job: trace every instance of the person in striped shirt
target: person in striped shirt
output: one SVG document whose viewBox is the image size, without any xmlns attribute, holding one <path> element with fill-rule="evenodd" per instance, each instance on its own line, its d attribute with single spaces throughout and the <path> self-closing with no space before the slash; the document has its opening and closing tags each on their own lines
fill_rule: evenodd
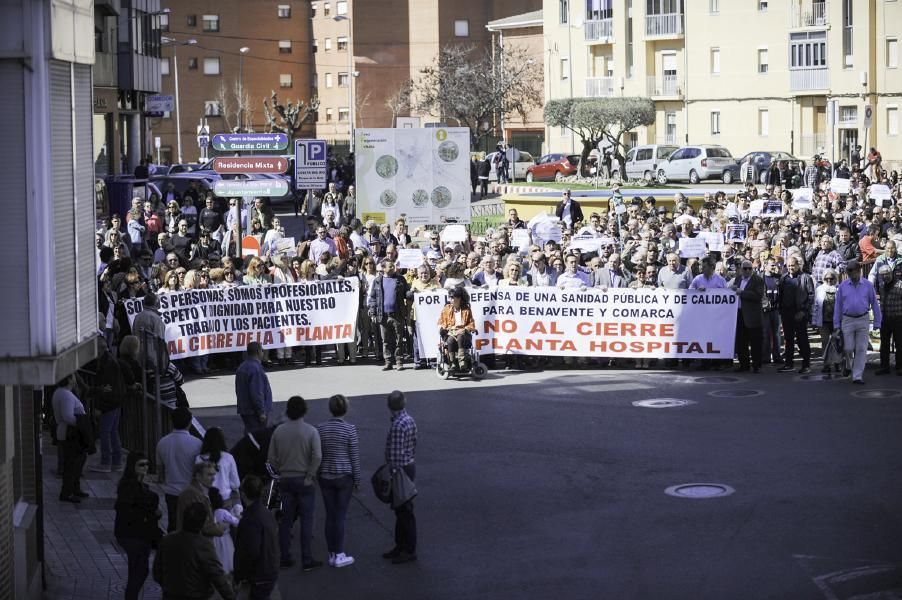
<svg viewBox="0 0 902 600">
<path fill-rule="evenodd" d="M 333 417 L 317 426 L 321 440 L 322 460 L 318 478 L 326 512 L 325 533 L 329 554 L 329 565 L 339 568 L 354 564 L 354 558 L 344 552 L 344 531 L 347 512 L 353 490 L 359 489 L 360 481 L 360 460 L 357 428 L 344 420 L 349 404 L 345 396 L 339 394 L 331 397 L 328 406 Z"/>
</svg>

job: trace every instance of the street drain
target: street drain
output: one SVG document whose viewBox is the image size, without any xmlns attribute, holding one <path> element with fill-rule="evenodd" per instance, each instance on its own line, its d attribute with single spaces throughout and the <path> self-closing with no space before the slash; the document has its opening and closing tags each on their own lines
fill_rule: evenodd
<svg viewBox="0 0 902 600">
<path fill-rule="evenodd" d="M 664 491 L 668 495 L 681 498 L 696 499 L 704 499 L 727 496 L 733 494 L 735 490 L 730 486 L 724 484 L 712 483 L 689 483 L 669 487 Z"/>
<path fill-rule="evenodd" d="M 695 401 L 682 399 L 670 398 L 658 398 L 652 399 L 631 402 L 634 407 L 657 408 L 667 408 L 685 406 L 692 404 L 695 404 Z"/>
<path fill-rule="evenodd" d="M 869 390 L 865 390 L 854 392 L 851 395 L 855 397 L 862 398 L 872 399 L 887 398 L 902 397 L 902 390 L 873 389 Z"/>
<path fill-rule="evenodd" d="M 762 396 L 766 392 L 759 390 L 736 389 L 731 389 L 727 390 L 717 390 L 708 392 L 708 396 L 721 397 L 734 397 L 736 398 Z"/>
<path fill-rule="evenodd" d="M 802 375 L 795 377 L 795 381 L 807 381 L 809 382 L 826 381 L 843 378 L 842 374 L 838 373 L 822 373 L 820 374 L 810 374 Z"/>
</svg>

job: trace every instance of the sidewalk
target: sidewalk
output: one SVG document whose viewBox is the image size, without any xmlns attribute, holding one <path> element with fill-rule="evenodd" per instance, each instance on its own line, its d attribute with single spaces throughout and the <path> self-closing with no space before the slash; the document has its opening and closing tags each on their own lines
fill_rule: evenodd
<svg viewBox="0 0 902 600">
<path fill-rule="evenodd" d="M 77 505 L 58 501 L 61 481 L 55 474 L 57 457 L 56 448 L 47 436 L 43 439 L 44 457 L 43 481 L 44 487 L 45 567 L 47 589 L 43 597 L 50 600 L 119 600 L 123 597 L 127 576 L 127 557 L 115 541 L 113 531 L 115 513 L 114 506 L 118 473 L 107 474 L 88 472 L 87 466 L 97 463 L 97 454 L 89 457 L 81 487 L 91 496 Z M 160 589 L 149 575 L 143 589 L 143 600 L 158 600 L 161 596 Z"/>
</svg>

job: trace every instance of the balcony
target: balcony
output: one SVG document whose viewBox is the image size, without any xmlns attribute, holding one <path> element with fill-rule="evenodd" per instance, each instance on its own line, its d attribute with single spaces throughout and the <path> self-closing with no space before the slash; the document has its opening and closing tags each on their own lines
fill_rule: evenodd
<svg viewBox="0 0 902 600">
<path fill-rule="evenodd" d="M 584 29 L 586 42 L 605 43 L 613 43 L 613 19 L 603 19 L 599 20 L 586 20 Z"/>
<path fill-rule="evenodd" d="M 592 77 L 590 78 L 586 78 L 586 97 L 612 97 L 614 94 L 614 77 Z"/>
<path fill-rule="evenodd" d="M 114 88 L 118 87 L 117 58 L 116 54 L 101 52 L 95 52 L 95 63 L 93 67 L 93 75 L 94 85 L 98 87 L 110 87 Z"/>
<path fill-rule="evenodd" d="M 682 83 L 678 75 L 665 75 L 663 76 L 647 76 L 647 95 L 655 99 L 668 98 L 682 98 L 683 94 Z"/>
<path fill-rule="evenodd" d="M 665 38 L 682 37 L 684 33 L 683 24 L 683 13 L 663 13 L 665 14 L 646 15 L 646 38 Z"/>
<path fill-rule="evenodd" d="M 791 12 L 790 19 L 790 27 L 794 29 L 807 28 L 826 28 L 829 24 L 828 20 L 829 12 L 829 5 L 826 1 L 808 0 L 793 0 L 790 8 Z"/>
<path fill-rule="evenodd" d="M 823 92 L 829 90 L 829 72 L 827 68 L 823 67 L 813 68 L 790 69 L 790 91 L 795 93 L 804 92 Z"/>
</svg>

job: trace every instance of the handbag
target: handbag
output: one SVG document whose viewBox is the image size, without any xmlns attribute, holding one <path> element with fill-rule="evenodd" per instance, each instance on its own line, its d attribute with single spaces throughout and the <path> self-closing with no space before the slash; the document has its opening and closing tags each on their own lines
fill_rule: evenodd
<svg viewBox="0 0 902 600">
<path fill-rule="evenodd" d="M 384 503 L 390 503 L 392 500 L 392 476 L 388 465 L 386 463 L 380 467 L 376 471 L 371 478 L 371 483 L 373 487 L 374 493 L 377 498 Z"/>
<path fill-rule="evenodd" d="M 417 496 L 418 492 L 414 483 L 403 469 L 398 469 L 391 477 L 391 505 L 394 510 L 410 501 Z"/>
</svg>

